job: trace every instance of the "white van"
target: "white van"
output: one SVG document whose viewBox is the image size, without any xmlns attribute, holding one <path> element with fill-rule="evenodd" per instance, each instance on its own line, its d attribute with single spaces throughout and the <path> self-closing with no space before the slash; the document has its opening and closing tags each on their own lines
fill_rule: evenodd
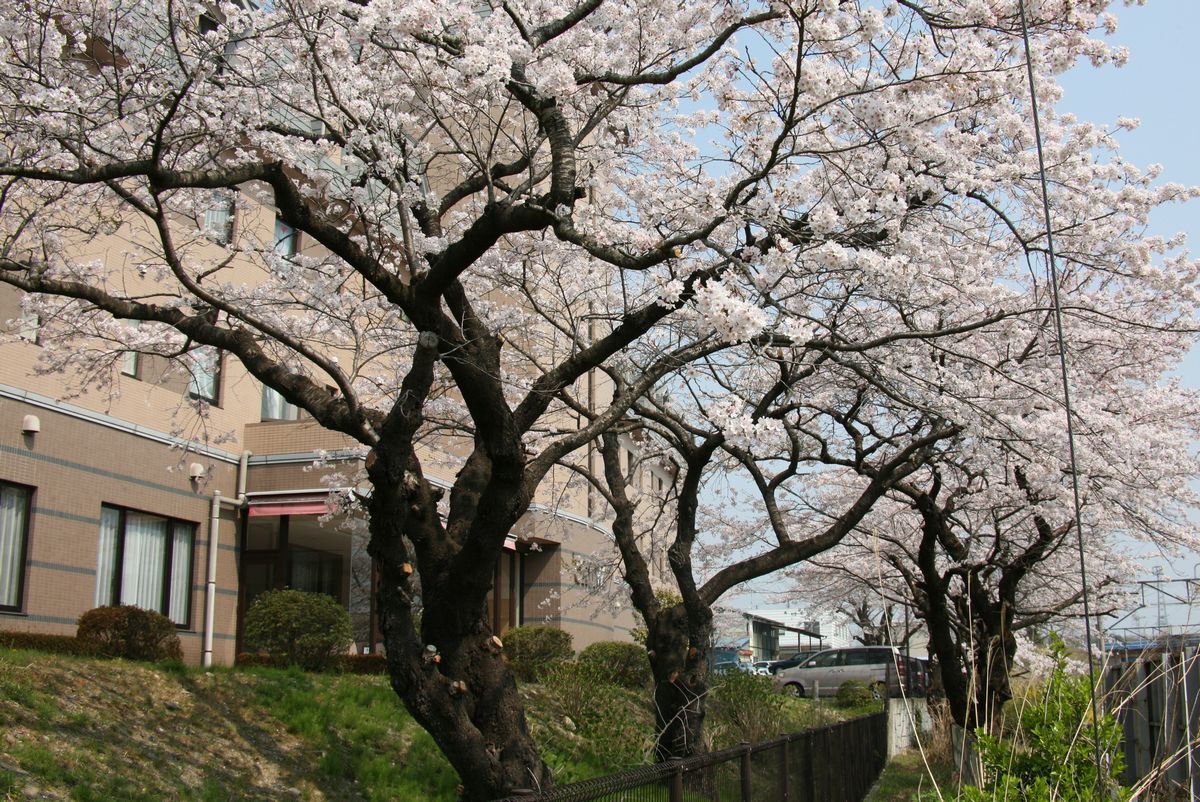
<svg viewBox="0 0 1200 802">
<path fill-rule="evenodd" d="M 819 689 L 819 696 L 835 696 L 843 681 L 856 680 L 871 688 L 875 699 L 901 695 L 901 687 L 907 693 L 911 693 L 909 677 L 912 660 L 903 656 L 895 646 L 863 646 L 829 649 L 815 653 L 805 661 L 794 667 L 779 670 L 774 676 L 775 683 L 785 693 L 799 697 L 812 696 Z"/>
</svg>

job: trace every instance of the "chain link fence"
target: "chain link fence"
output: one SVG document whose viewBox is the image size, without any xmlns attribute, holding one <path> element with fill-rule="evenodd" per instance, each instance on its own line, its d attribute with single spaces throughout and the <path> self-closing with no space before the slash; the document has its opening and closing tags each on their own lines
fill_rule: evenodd
<svg viewBox="0 0 1200 802">
<path fill-rule="evenodd" d="M 861 802 L 882 770 L 887 758 L 887 713 L 879 713 L 841 723 L 680 760 L 635 768 L 621 773 L 556 787 L 542 793 L 532 791 L 497 802 Z"/>
</svg>

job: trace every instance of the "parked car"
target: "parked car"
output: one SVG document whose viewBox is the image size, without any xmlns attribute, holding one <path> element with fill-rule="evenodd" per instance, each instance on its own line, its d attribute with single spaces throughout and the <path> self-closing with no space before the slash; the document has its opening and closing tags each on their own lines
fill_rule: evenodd
<svg viewBox="0 0 1200 802">
<path fill-rule="evenodd" d="M 923 697 L 928 694 L 931 678 L 930 674 L 929 661 L 921 658 L 909 657 L 908 687 L 907 691 L 910 696 Z"/>
<path fill-rule="evenodd" d="M 924 672 L 916 659 L 905 657 L 897 648 L 889 646 L 863 646 L 830 649 L 815 653 L 799 665 L 775 671 L 775 683 L 783 692 L 796 696 L 812 696 L 817 691 L 821 697 L 835 695 L 843 682 L 855 679 L 871 688 L 876 698 L 905 695 L 924 695 Z"/>
<path fill-rule="evenodd" d="M 796 652 L 780 660 L 772 661 L 768 669 L 771 674 L 776 674 L 780 670 L 796 666 L 804 662 L 818 652 L 812 651 L 803 651 L 801 652 Z"/>
<path fill-rule="evenodd" d="M 719 661 L 713 664 L 710 672 L 714 674 L 719 674 L 731 672 L 737 672 L 756 673 L 750 664 L 739 661 L 726 660 L 724 661 Z"/>
</svg>

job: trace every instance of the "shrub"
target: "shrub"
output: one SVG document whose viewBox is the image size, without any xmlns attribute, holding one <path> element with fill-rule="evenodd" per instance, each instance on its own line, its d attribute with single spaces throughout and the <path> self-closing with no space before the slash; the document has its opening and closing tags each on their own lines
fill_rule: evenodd
<svg viewBox="0 0 1200 802">
<path fill-rule="evenodd" d="M 539 682 L 550 668 L 570 660 L 574 657 L 571 635 L 565 631 L 546 626 L 531 625 L 512 628 L 503 636 L 504 652 L 510 669 L 519 681 Z"/>
<path fill-rule="evenodd" d="M 277 663 L 271 656 L 265 653 L 241 652 L 236 657 L 236 665 L 243 668 L 256 667 L 274 667 Z"/>
<path fill-rule="evenodd" d="M 790 728 L 786 708 L 788 700 L 776 690 L 771 678 L 738 670 L 731 670 L 717 674 L 710 674 L 710 693 L 707 706 L 708 729 L 714 748 L 722 748 L 746 741 L 753 743 L 770 738 L 785 732 Z"/>
<path fill-rule="evenodd" d="M 864 682 L 857 680 L 847 680 L 839 686 L 836 696 L 837 704 L 842 707 L 852 708 L 871 704 L 875 701 L 871 687 Z"/>
<path fill-rule="evenodd" d="M 382 654 L 356 654 L 345 656 L 342 661 L 342 669 L 345 673 L 354 674 L 387 674 L 387 664 L 386 657 Z"/>
<path fill-rule="evenodd" d="M 84 656 L 94 656 L 98 653 L 95 648 L 73 636 L 56 635 L 22 632 L 0 632 L 0 646 L 11 649 L 25 649 L 62 654 Z"/>
<path fill-rule="evenodd" d="M 652 680 L 651 666 L 645 649 L 637 644 L 627 642 L 603 641 L 589 645 L 579 654 L 578 661 L 581 665 L 589 666 L 605 681 L 632 690 L 644 689 Z"/>
<path fill-rule="evenodd" d="M 308 670 L 327 670 L 339 667 L 353 636 L 349 612 L 327 594 L 284 589 L 265 592 L 257 598 L 245 614 L 244 639 L 255 648 L 266 651 L 278 665 L 296 665 Z"/>
<path fill-rule="evenodd" d="M 77 637 L 85 646 L 104 656 L 149 661 L 182 660 L 182 651 L 176 627 L 167 617 L 157 612 L 127 605 L 97 607 L 84 613 L 78 621 Z"/>
</svg>

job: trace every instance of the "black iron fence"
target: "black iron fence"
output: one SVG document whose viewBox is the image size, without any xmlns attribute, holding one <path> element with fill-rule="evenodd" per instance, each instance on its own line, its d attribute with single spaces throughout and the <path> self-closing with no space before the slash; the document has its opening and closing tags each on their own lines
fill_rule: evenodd
<svg viewBox="0 0 1200 802">
<path fill-rule="evenodd" d="M 499 802 L 861 802 L 878 776 L 887 760 L 887 714 L 879 713 L 854 720 L 685 759 L 632 769 L 621 773 L 512 797 Z"/>
</svg>

